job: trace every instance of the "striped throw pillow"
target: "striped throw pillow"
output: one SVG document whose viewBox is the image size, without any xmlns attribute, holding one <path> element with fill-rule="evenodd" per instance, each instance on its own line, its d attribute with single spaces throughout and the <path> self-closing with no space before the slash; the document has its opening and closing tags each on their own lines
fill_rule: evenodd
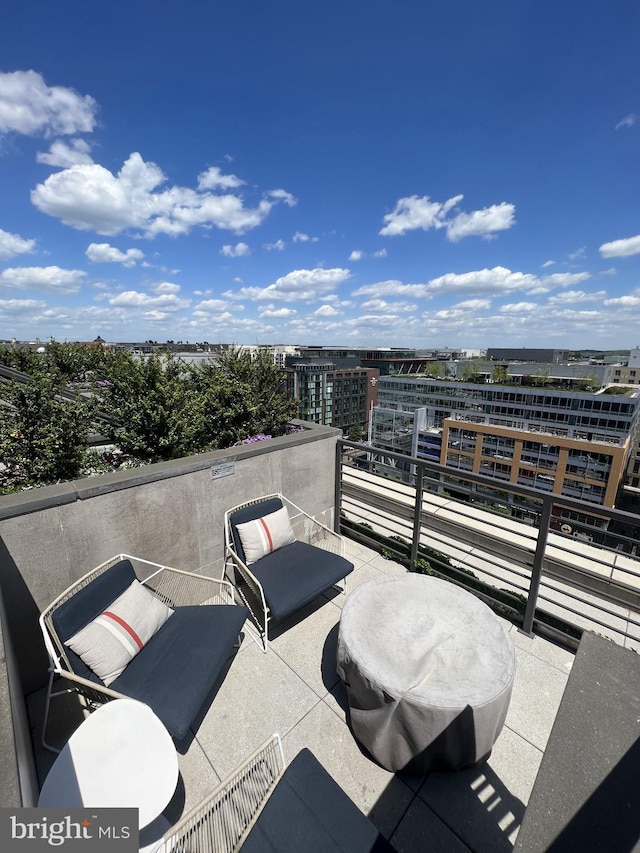
<svg viewBox="0 0 640 853">
<path fill-rule="evenodd" d="M 65 642 L 103 682 L 107 686 L 121 675 L 127 665 L 139 652 L 174 612 L 151 592 L 137 581 L 133 581 L 131 585 L 104 611 Z"/>
<path fill-rule="evenodd" d="M 257 519 L 237 525 L 237 529 L 245 556 L 246 564 L 249 565 L 282 547 L 293 543 L 295 539 L 286 507 Z"/>
</svg>

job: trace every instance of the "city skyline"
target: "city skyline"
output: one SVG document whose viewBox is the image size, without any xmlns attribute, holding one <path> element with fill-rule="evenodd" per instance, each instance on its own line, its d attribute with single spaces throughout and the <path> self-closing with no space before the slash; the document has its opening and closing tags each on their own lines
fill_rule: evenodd
<svg viewBox="0 0 640 853">
<path fill-rule="evenodd" d="M 391 8 L 379 2 L 325 5 L 316 12 L 291 4 L 214 9 L 189 1 L 180 6 L 113 3 L 94 17 L 76 0 L 69 0 L 63 17 L 51 4 L 7 9 L 0 38 L 0 338 L 76 340 L 167 340 L 409 347 L 553 346 L 570 349 L 630 349 L 640 344 L 640 229 L 635 182 L 640 138 L 637 38 L 640 11 L 625 0 L 614 15 L 602 4 L 512 4 L 499 0 L 482 8 L 466 0 L 436 10 L 412 1 Z"/>
</svg>

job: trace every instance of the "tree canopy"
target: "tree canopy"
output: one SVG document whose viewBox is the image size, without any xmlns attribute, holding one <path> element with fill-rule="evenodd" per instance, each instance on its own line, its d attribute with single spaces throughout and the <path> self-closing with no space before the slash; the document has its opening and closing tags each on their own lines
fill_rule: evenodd
<svg viewBox="0 0 640 853">
<path fill-rule="evenodd" d="M 41 354 L 22 349 L 0 349 L 0 364 L 28 374 L 27 382 L 5 381 L 0 387 L 0 460 L 4 466 L 0 481 L 5 490 L 66 480 L 81 475 L 87 462 L 87 438 L 91 431 L 99 432 L 111 442 L 122 457 L 137 463 L 156 462 L 233 445 L 258 434 L 281 435 L 297 411 L 296 401 L 287 397 L 284 375 L 265 349 L 254 354 L 231 348 L 211 364 L 193 365 L 167 352 L 137 359 L 128 351 L 107 349 L 98 344 L 89 346 L 51 342 Z"/>
</svg>

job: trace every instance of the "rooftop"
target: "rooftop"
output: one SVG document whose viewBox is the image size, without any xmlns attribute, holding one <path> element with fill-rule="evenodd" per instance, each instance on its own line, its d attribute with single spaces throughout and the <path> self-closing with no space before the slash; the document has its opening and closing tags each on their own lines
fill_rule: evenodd
<svg viewBox="0 0 640 853">
<path fill-rule="evenodd" d="M 193 730 L 193 739 L 179 746 L 180 780 L 176 794 L 164 814 L 172 823 L 207 794 L 275 731 L 281 735 L 287 763 L 304 747 L 310 748 L 327 770 L 400 853 L 417 853 L 428 849 L 454 851 L 509 851 L 514 844 L 575 655 L 541 638 L 524 636 L 511 622 L 500 620 L 515 644 L 517 661 L 516 678 L 506 724 L 486 765 L 454 773 L 434 773 L 425 778 L 390 773 L 364 754 L 348 728 L 346 695 L 336 673 L 335 661 L 338 626 L 344 595 L 323 596 L 275 632 L 269 652 L 265 655 L 247 633 L 216 697 Z M 347 555 L 356 567 L 348 579 L 348 590 L 376 577 L 405 573 L 405 568 L 356 542 L 347 540 Z M 81 720 L 81 710 L 74 697 L 54 698 L 49 739 L 63 744 Z M 37 746 L 44 693 L 39 691 L 28 698 L 29 714 Z M 40 785 L 55 757 L 38 747 L 36 756 Z"/>
<path fill-rule="evenodd" d="M 573 652 L 542 637 L 572 639 L 557 620 L 609 637 L 617 645 L 640 649 L 640 576 L 636 533 L 626 529 L 636 516 L 602 509 L 610 523 L 584 541 L 553 527 L 555 507 L 585 508 L 584 503 L 504 483 L 500 488 L 537 502 L 538 521 L 530 525 L 424 489 L 431 473 L 452 473 L 415 459 L 415 482 L 394 481 L 357 467 L 335 429 L 310 424 L 307 430 L 273 440 L 8 496 L 0 500 L 0 735 L 2 745 L 1 806 L 32 805 L 55 756 L 40 748 L 40 721 L 45 699 L 46 658 L 36 617 L 71 582 L 116 553 L 126 553 L 219 577 L 223 562 L 224 509 L 278 490 L 329 526 L 339 513 L 354 571 L 347 579 L 347 592 L 372 579 L 406 573 L 401 554 L 424 545 L 433 568 L 467 585 L 538 635 L 526 635 L 512 622 L 498 616 L 516 648 L 516 676 L 506 723 L 487 762 L 470 770 L 419 777 L 385 771 L 358 746 L 349 726 L 346 697 L 336 672 L 337 633 L 345 597 L 337 592 L 320 597 L 277 629 L 265 655 L 247 629 L 217 694 L 192 727 L 190 737 L 178 745 L 180 781 L 165 816 L 172 824 L 227 777 L 252 751 L 275 732 L 281 735 L 287 762 L 306 746 L 398 851 L 510 851 L 517 837 L 564 693 L 574 663 Z M 78 701 L 69 695 L 53 699 L 48 740 L 62 745 L 83 719 Z M 615 734 L 607 713 L 599 713 L 594 730 Z M 598 767 L 608 773 L 611 754 L 603 751 Z M 485 478 L 464 474 L 469 483 L 488 488 Z M 385 535 L 383 555 L 370 548 Z M 37 779 L 32 778 L 32 746 L 35 751 Z M 627 702 L 636 725 L 636 701 Z M 20 700 L 25 694 L 28 719 Z"/>
</svg>

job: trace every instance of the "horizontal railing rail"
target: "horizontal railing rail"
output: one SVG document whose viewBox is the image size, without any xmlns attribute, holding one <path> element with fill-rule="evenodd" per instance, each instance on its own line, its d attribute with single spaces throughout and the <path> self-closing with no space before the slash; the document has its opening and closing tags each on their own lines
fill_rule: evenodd
<svg viewBox="0 0 640 853">
<path fill-rule="evenodd" d="M 534 489 L 357 442 L 341 440 L 337 442 L 336 471 L 336 526 L 344 533 L 404 563 L 410 570 L 436 574 L 468 587 L 494 607 L 516 621 L 527 634 L 542 632 L 575 647 L 584 629 L 594 630 L 621 644 L 640 649 L 640 517 L 631 513 Z"/>
</svg>

